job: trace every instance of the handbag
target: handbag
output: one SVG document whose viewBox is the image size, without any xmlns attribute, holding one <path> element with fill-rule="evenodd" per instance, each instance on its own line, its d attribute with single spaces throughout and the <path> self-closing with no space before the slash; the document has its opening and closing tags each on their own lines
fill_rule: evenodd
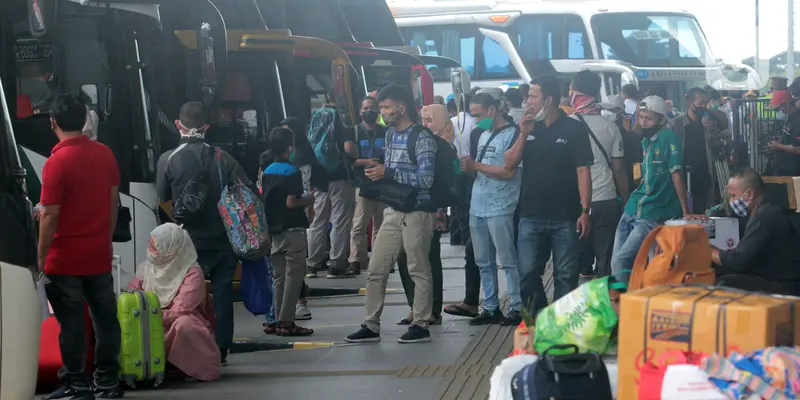
<svg viewBox="0 0 800 400">
<path fill-rule="evenodd" d="M 400 212 L 411 212 L 416 204 L 417 195 L 420 190 L 415 187 L 398 183 L 393 181 L 381 180 L 361 187 L 360 196 L 364 198 L 379 201 Z"/>
<path fill-rule="evenodd" d="M 132 240 L 132 235 L 130 226 L 132 219 L 130 209 L 122 205 L 120 199 L 118 199 L 118 210 L 116 224 L 114 232 L 112 236 L 112 242 L 117 243 L 125 243 Z"/>
<path fill-rule="evenodd" d="M 604 363 L 597 353 L 578 353 L 578 347 L 573 345 L 555 345 L 543 352 L 536 362 L 524 368 L 513 377 L 511 384 L 513 400 L 542 399 L 582 399 L 609 400 L 613 398 L 608 372 Z M 554 355 L 548 354 L 552 350 L 572 350 L 571 354 Z"/>
</svg>

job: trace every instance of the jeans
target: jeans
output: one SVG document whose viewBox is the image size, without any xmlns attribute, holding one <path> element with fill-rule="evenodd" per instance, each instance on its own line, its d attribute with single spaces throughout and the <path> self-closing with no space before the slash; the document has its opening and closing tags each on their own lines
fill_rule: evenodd
<svg viewBox="0 0 800 400">
<path fill-rule="evenodd" d="M 233 279 L 239 260 L 231 250 L 198 251 L 198 262 L 204 273 L 212 281 L 214 307 L 216 318 L 216 325 L 215 336 L 217 344 L 223 354 L 229 349 L 233 340 L 234 327 L 233 304 L 234 297 L 233 284 Z"/>
<path fill-rule="evenodd" d="M 498 289 L 498 266 L 501 266 L 505 273 L 509 298 L 509 310 L 520 311 L 522 302 L 520 291 L 520 275 L 518 269 L 518 262 L 514 239 L 514 219 L 512 215 L 493 217 L 470 217 L 470 229 L 476 263 L 479 268 L 481 280 L 484 290 L 484 309 L 489 310 L 499 310 Z"/>
<path fill-rule="evenodd" d="M 119 355 L 121 344 L 121 330 L 117 317 L 116 296 L 114 292 L 112 275 L 108 273 L 85 276 L 47 275 L 51 282 L 46 285 L 46 293 L 56 318 L 60 326 L 59 344 L 63 365 L 58 374 L 59 380 L 77 390 L 88 390 L 93 382 L 85 370 L 86 363 L 87 337 L 85 322 L 85 303 L 88 303 L 96 338 L 94 381 L 98 388 L 109 389 L 117 386 L 119 382 Z"/>
<path fill-rule="evenodd" d="M 591 227 L 590 235 L 581 242 L 581 266 L 580 273 L 584 275 L 593 275 L 599 277 L 608 276 L 611 272 L 610 264 L 614 246 L 615 233 L 622 213 L 620 200 L 615 199 L 602 201 L 592 202 Z"/>
<path fill-rule="evenodd" d="M 623 214 L 618 224 L 614 244 L 614 249 L 611 264 L 612 273 L 619 282 L 627 283 L 636 257 L 646 236 L 660 223 L 656 221 L 638 218 L 628 214 Z"/>
<path fill-rule="evenodd" d="M 463 302 L 466 305 L 478 307 L 480 300 L 480 286 L 481 286 L 479 269 L 475 261 L 474 249 L 471 237 L 468 234 L 465 252 L 465 296 Z"/>
<path fill-rule="evenodd" d="M 432 312 L 433 318 L 441 316 L 443 301 L 443 272 L 441 256 L 441 232 L 434 231 L 429 254 L 429 259 L 431 266 L 433 289 L 433 303 Z M 397 257 L 397 265 L 401 280 L 407 299 L 408 304 L 413 310 L 415 286 L 408 269 L 407 257 L 403 249 Z"/>
<path fill-rule="evenodd" d="M 579 254 L 579 243 L 575 221 L 562 221 L 527 218 L 520 218 L 517 247 L 521 280 L 520 285 L 524 305 L 535 315 L 548 304 L 543 284 L 542 276 L 552 251 L 553 261 L 554 289 L 553 302 L 578 287 Z"/>
</svg>

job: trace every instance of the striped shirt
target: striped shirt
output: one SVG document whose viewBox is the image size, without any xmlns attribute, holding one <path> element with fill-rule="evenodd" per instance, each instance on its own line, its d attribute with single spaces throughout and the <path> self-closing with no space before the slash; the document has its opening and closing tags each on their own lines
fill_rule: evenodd
<svg viewBox="0 0 800 400">
<path fill-rule="evenodd" d="M 417 137 L 415 145 L 416 165 L 410 158 L 408 150 L 408 141 L 414 125 L 403 131 L 398 132 L 392 126 L 387 131 L 386 138 L 387 146 L 385 159 L 386 161 L 385 178 L 404 184 L 419 188 L 417 199 L 417 204 L 413 211 L 435 212 L 436 207 L 432 200 L 430 192 L 434 180 L 436 145 L 436 141 L 427 130 L 423 130 Z"/>
</svg>

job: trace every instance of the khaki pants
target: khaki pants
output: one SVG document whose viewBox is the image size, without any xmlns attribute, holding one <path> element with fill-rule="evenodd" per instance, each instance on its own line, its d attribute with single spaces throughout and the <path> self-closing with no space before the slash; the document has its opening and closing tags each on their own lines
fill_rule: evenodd
<svg viewBox="0 0 800 400">
<path fill-rule="evenodd" d="M 354 205 L 354 189 L 351 183 L 347 181 L 330 182 L 328 192 L 319 192 L 316 196 L 314 206 L 315 216 L 308 231 L 308 246 L 309 254 L 306 263 L 309 267 L 316 267 L 324 260 L 327 240 L 331 239 L 330 260 L 334 261 L 336 268 L 343 269 L 347 268 L 350 233 L 352 228 Z M 327 229 L 328 221 L 333 225 L 329 236 Z"/>
<path fill-rule="evenodd" d="M 305 229 L 292 229 L 279 234 L 271 235 L 272 242 L 271 259 L 273 270 L 274 294 L 274 303 L 278 321 L 292 323 L 295 319 L 295 308 L 302 289 L 305 273 L 305 263 L 307 247 Z"/>
<path fill-rule="evenodd" d="M 373 246 L 373 255 L 370 260 L 366 286 L 366 317 L 365 324 L 370 330 L 379 333 L 381 316 L 384 305 L 386 288 L 391 268 L 395 263 L 401 249 L 406 250 L 408 271 L 414 284 L 413 323 L 424 328 L 428 327 L 432 311 L 432 276 L 431 265 L 428 258 L 435 225 L 435 213 L 417 212 L 403 213 L 387 207 L 384 212 L 383 222 Z"/>
<path fill-rule="evenodd" d="M 362 268 L 367 266 L 368 259 L 367 230 L 370 220 L 373 220 L 372 235 L 372 244 L 375 245 L 378 232 L 383 220 L 383 213 L 385 208 L 385 204 L 378 201 L 364 198 L 360 196 L 360 189 L 357 189 L 356 196 L 356 204 L 351 235 L 349 263 L 359 262 Z"/>
</svg>

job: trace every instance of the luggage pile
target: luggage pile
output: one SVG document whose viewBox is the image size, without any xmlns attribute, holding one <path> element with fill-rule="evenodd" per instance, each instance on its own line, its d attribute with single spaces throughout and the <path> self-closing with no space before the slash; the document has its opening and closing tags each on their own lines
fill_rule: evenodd
<svg viewBox="0 0 800 400">
<path fill-rule="evenodd" d="M 539 312 L 535 319 L 529 316 L 515 331 L 513 352 L 493 373 L 490 399 L 637 399 L 642 400 L 789 399 L 800 398 L 800 319 L 797 314 L 800 298 L 755 293 L 713 286 L 715 277 L 708 258 L 709 239 L 701 225 L 662 226 L 652 232 L 640 250 L 627 287 L 610 276 L 588 282 Z"/>
</svg>

